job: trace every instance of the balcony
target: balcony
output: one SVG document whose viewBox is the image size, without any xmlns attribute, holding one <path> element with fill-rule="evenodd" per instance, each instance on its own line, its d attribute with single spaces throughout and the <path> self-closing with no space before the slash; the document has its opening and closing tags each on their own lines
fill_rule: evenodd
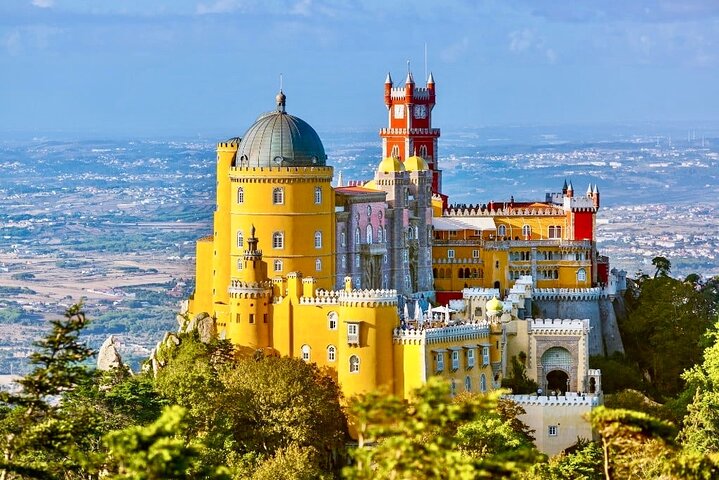
<svg viewBox="0 0 719 480">
<path fill-rule="evenodd" d="M 374 243 L 366 244 L 359 244 L 360 250 L 360 254 L 365 255 L 383 255 L 387 253 L 386 244 L 382 243 Z"/>
</svg>

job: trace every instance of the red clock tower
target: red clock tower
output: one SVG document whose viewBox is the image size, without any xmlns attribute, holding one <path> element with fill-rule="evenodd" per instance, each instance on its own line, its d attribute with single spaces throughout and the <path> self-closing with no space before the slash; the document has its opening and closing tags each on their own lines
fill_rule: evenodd
<svg viewBox="0 0 719 480">
<path fill-rule="evenodd" d="M 424 159 L 433 173 L 432 186 L 433 193 L 441 194 L 441 171 L 438 166 L 437 147 L 437 141 L 440 135 L 440 130 L 431 126 L 432 110 L 435 104 L 435 84 L 431 72 L 425 87 L 415 87 L 412 73 L 408 71 L 407 77 L 404 86 L 395 88 L 390 74 L 387 75 L 384 87 L 384 95 L 385 103 L 388 109 L 388 128 L 380 129 L 380 136 L 382 140 L 383 158 L 390 157 L 395 157 L 404 162 L 409 156 L 418 155 Z"/>
</svg>

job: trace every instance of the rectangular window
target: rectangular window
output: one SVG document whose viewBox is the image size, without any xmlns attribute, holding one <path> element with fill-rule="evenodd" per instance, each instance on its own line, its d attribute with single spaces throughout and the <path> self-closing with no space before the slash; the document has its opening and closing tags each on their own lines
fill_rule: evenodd
<svg viewBox="0 0 719 480">
<path fill-rule="evenodd" d="M 359 325 L 356 323 L 348 323 L 347 327 L 348 343 L 353 344 L 359 344 Z"/>
<path fill-rule="evenodd" d="M 236 320 L 235 318 L 236 323 L 240 323 L 241 318 L 241 314 L 237 313 L 236 316 Z"/>
<path fill-rule="evenodd" d="M 459 351 L 454 350 L 456 351 L 452 351 L 452 369 L 456 371 L 459 367 Z"/>
<path fill-rule="evenodd" d="M 482 353 L 483 357 L 483 365 L 489 365 L 490 361 L 490 350 L 488 346 L 484 346 L 483 349 Z"/>
<path fill-rule="evenodd" d="M 263 323 L 267 323 L 268 322 L 268 318 L 267 313 L 264 313 L 263 316 Z"/>
<path fill-rule="evenodd" d="M 473 250 L 472 253 L 472 257 L 475 258 L 479 258 L 480 254 L 479 256 L 479 250 Z"/>
<path fill-rule="evenodd" d="M 249 322 L 250 324 L 254 324 L 255 322 L 255 314 L 251 314 L 253 313 L 249 314 Z"/>
<path fill-rule="evenodd" d="M 455 258 L 455 251 L 452 249 L 448 249 L 447 252 L 447 258 L 451 259 Z"/>
<path fill-rule="evenodd" d="M 557 436 L 558 434 L 558 426 L 554 425 L 550 425 L 549 427 L 548 425 L 548 435 L 551 436 Z"/>
<path fill-rule="evenodd" d="M 441 373 L 444 369 L 444 354 L 443 352 L 439 352 L 435 354 L 436 371 Z"/>
<path fill-rule="evenodd" d="M 475 363 L 475 354 L 474 349 L 471 349 L 467 350 L 467 368 L 471 368 L 474 367 Z"/>
</svg>

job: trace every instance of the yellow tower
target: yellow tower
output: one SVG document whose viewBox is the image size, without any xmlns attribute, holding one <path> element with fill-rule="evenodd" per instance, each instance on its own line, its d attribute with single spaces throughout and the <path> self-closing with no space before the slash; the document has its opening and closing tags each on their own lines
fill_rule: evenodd
<svg viewBox="0 0 719 480">
<path fill-rule="evenodd" d="M 231 239 L 229 247 L 225 252 L 229 260 L 231 278 L 237 278 L 240 272 L 238 267 L 244 255 L 245 239 L 253 224 L 257 227 L 258 239 L 263 248 L 270 276 L 285 276 L 292 271 L 316 278 L 318 288 L 330 289 L 333 285 L 334 271 L 334 197 L 331 184 L 334 169 L 326 165 L 326 153 L 319 137 L 309 124 L 285 112 L 285 96 L 281 91 L 277 98 L 277 110 L 260 116 L 244 136 L 229 171 L 230 188 L 227 197 L 229 206 L 228 229 Z"/>
</svg>

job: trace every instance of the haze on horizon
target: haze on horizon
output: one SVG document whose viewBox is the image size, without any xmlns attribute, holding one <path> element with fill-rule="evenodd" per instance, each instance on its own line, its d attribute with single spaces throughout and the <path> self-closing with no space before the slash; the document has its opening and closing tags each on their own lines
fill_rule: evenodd
<svg viewBox="0 0 719 480">
<path fill-rule="evenodd" d="M 336 0 L 138 0 L 91 2 L 79 0 L 5 0 L 0 8 L 0 134 L 52 132 L 145 135 L 161 134 L 240 135 L 262 111 L 272 109 L 282 72 L 289 112 L 300 116 L 319 129 L 379 128 L 387 122 L 381 88 L 388 70 L 397 84 L 403 84 L 409 59 L 417 84 L 425 83 L 424 47 L 427 43 L 429 69 L 437 81 L 438 97 L 434 125 L 452 128 L 491 125 L 582 124 L 636 122 L 719 122 L 719 3 L 714 0 L 657 0 L 578 2 L 569 0 L 433 1 L 396 2 Z"/>
</svg>

